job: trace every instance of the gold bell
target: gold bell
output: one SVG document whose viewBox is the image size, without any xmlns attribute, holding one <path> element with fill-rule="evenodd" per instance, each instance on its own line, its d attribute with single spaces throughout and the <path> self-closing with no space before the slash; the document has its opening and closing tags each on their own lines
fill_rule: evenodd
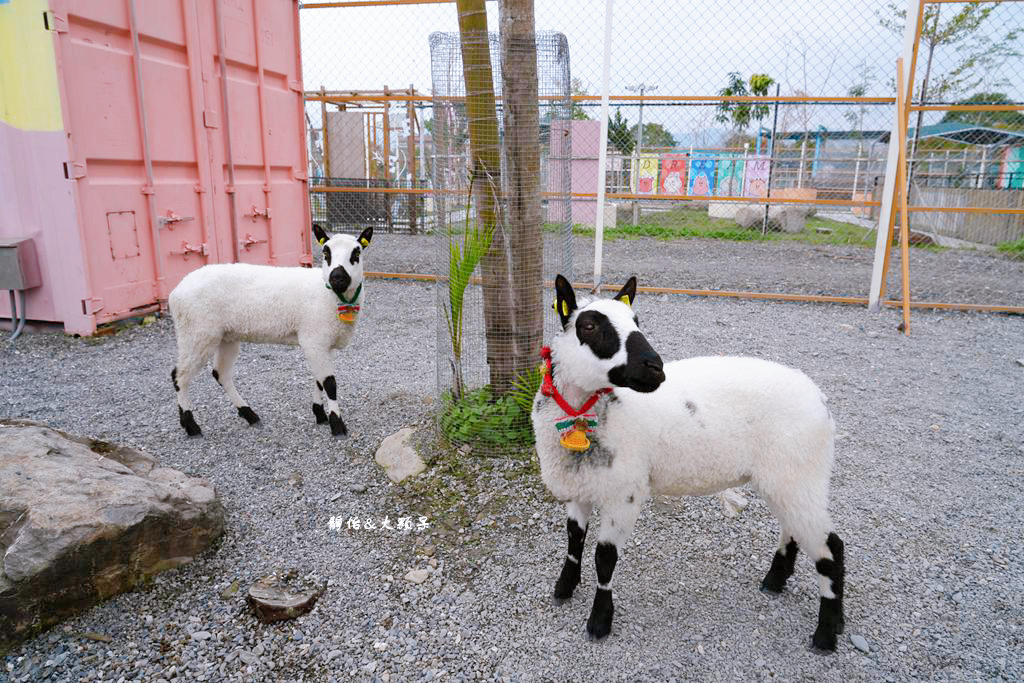
<svg viewBox="0 0 1024 683">
<path fill-rule="evenodd" d="M 588 439 L 584 430 L 576 427 L 560 440 L 560 445 L 571 451 L 578 452 L 582 452 L 588 450 L 591 444 L 590 440 Z"/>
</svg>

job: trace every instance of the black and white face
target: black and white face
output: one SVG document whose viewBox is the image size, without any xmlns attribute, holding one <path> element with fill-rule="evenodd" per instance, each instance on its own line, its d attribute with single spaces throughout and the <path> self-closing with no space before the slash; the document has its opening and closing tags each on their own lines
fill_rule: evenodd
<svg viewBox="0 0 1024 683">
<path fill-rule="evenodd" d="M 313 224 L 313 230 L 318 242 L 321 246 L 323 255 L 321 269 L 325 284 L 339 296 L 352 297 L 355 288 L 363 281 L 363 257 L 372 237 L 372 227 L 367 229 L 357 238 L 348 235 L 340 234 L 329 237 L 318 224 Z"/>
<path fill-rule="evenodd" d="M 636 277 L 630 278 L 622 290 L 611 299 L 600 299 L 578 306 L 571 285 L 562 275 L 556 277 L 556 307 L 563 329 L 551 344 L 559 369 L 576 384 L 588 391 L 611 385 L 646 393 L 655 391 L 665 379 L 662 360 L 639 330 L 638 319 L 632 309 L 636 291 Z"/>
</svg>

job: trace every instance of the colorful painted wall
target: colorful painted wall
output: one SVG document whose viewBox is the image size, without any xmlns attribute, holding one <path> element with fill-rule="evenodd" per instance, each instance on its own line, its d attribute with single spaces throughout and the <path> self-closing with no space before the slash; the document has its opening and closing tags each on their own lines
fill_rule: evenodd
<svg viewBox="0 0 1024 683">
<path fill-rule="evenodd" d="M 76 302 L 89 297 L 81 252 L 73 183 L 64 177 L 64 164 L 68 159 L 68 148 L 65 134 L 53 37 L 43 20 L 49 4 L 44 0 L 0 0 L 0 238 L 32 238 L 35 243 L 43 285 L 27 292 L 28 317 L 33 320 L 64 321 L 68 331 L 89 333 L 94 329 L 90 317 L 61 294 L 68 290 L 76 292 Z M 10 317 L 8 297 L 0 295 L 0 317 Z"/>
</svg>

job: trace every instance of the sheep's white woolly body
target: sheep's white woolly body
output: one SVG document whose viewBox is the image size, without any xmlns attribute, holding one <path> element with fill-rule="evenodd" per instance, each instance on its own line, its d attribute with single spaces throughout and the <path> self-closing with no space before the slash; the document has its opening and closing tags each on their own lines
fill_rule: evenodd
<svg viewBox="0 0 1024 683">
<path fill-rule="evenodd" d="M 554 423 L 565 415 L 553 399 L 537 395 L 533 420 L 544 483 L 559 500 L 587 500 L 602 506 L 622 494 L 645 498 L 655 493 L 675 496 L 711 494 L 750 481 L 756 488 L 769 490 L 813 473 L 813 479 L 827 482 L 832 459 L 833 424 L 822 393 L 802 372 L 769 361 L 738 357 L 707 357 L 676 361 L 664 365 L 665 381 L 653 394 L 617 387 L 612 395 L 600 399 L 595 409 L 599 418 L 591 451 L 579 455 L 561 447 Z M 580 405 L 590 393 L 575 388 L 563 392 L 570 404 Z M 552 349 L 556 386 L 562 362 L 556 345 Z"/>
<path fill-rule="evenodd" d="M 300 345 L 314 376 L 313 411 L 317 423 L 329 423 L 334 436 L 348 432 L 340 415 L 331 351 L 345 346 L 352 336 L 363 299 L 363 252 L 371 242 L 372 228 L 365 230 L 358 239 L 345 235 L 329 236 L 316 224 L 313 229 L 325 255 L 320 270 L 245 264 L 210 264 L 188 274 L 170 294 L 168 302 L 177 334 L 178 358 L 172 376 L 177 394 L 180 422 L 191 437 L 202 433 L 194 418 L 188 389 L 192 380 L 214 356 L 213 374 L 243 418 L 253 425 L 260 420 L 237 391 L 233 382 L 233 366 L 242 342 Z M 326 393 L 327 412 L 322 401 Z"/>
<path fill-rule="evenodd" d="M 193 335 L 198 343 L 193 343 L 192 348 L 200 347 L 203 341 L 214 340 L 240 341 L 261 343 L 300 344 L 300 329 L 304 338 L 334 350 L 346 346 L 354 331 L 356 325 L 340 321 L 336 314 L 338 298 L 334 292 L 326 287 L 319 271 L 307 268 L 270 266 L 246 264 L 218 264 L 206 266 L 185 276 L 169 297 L 169 304 L 180 343 L 183 335 Z M 303 321 L 318 319 L 320 324 L 304 328 Z M 357 284 L 346 292 L 347 297 L 354 294 Z"/>
<path fill-rule="evenodd" d="M 820 650 L 833 651 L 843 627 L 844 550 L 827 510 L 829 481 L 833 460 L 834 424 L 823 393 L 803 372 L 769 361 L 744 357 L 700 357 L 664 364 L 640 332 L 630 306 L 635 296 L 635 277 L 613 299 L 577 304 L 570 283 L 560 276 L 556 280 L 556 307 L 564 329 L 552 340 L 550 352 L 552 387 L 575 412 L 602 388 L 611 387 L 612 393 L 601 397 L 590 411 L 598 416 L 587 451 L 579 453 L 564 447 L 556 423 L 571 416 L 545 389 L 535 397 L 532 420 L 543 482 L 557 499 L 567 501 L 569 550 L 555 589 L 556 600 L 569 599 L 580 580 L 580 561 L 593 505 L 601 507 L 601 521 L 595 558 L 598 588 L 586 630 L 595 639 L 609 634 L 614 612 L 610 584 L 619 549 L 630 537 L 644 501 L 656 494 L 676 496 L 713 494 L 749 482 L 758 490 L 781 523 L 781 540 L 761 589 L 780 593 L 792 572 L 798 549 L 803 548 L 814 562 L 819 575 L 821 607 L 812 645 Z M 580 443 L 578 434 L 565 443 Z"/>
</svg>

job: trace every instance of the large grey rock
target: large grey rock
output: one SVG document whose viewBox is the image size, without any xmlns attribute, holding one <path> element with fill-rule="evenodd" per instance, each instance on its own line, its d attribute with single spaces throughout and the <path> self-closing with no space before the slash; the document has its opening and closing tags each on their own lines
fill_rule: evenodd
<svg viewBox="0 0 1024 683">
<path fill-rule="evenodd" d="M 756 227 L 760 228 L 763 220 L 763 212 L 764 210 L 762 205 L 744 205 L 735 210 L 734 219 L 739 226 L 745 229 L 750 229 Z"/>
<path fill-rule="evenodd" d="M 32 634 L 132 586 L 163 570 L 185 564 L 209 546 L 223 532 L 224 510 L 210 483 L 158 465 L 152 457 L 140 451 L 90 439 L 75 437 L 26 421 L 0 420 L 0 653 Z"/>
<path fill-rule="evenodd" d="M 768 214 L 767 229 L 774 231 L 779 231 L 793 234 L 802 232 L 805 229 L 807 213 L 803 207 L 793 206 L 770 206 Z"/>
<path fill-rule="evenodd" d="M 385 438 L 376 452 L 375 461 L 385 468 L 387 476 L 394 482 L 398 483 L 408 477 L 417 475 L 425 470 L 426 466 L 410 443 L 414 430 L 407 427 Z"/>
</svg>

